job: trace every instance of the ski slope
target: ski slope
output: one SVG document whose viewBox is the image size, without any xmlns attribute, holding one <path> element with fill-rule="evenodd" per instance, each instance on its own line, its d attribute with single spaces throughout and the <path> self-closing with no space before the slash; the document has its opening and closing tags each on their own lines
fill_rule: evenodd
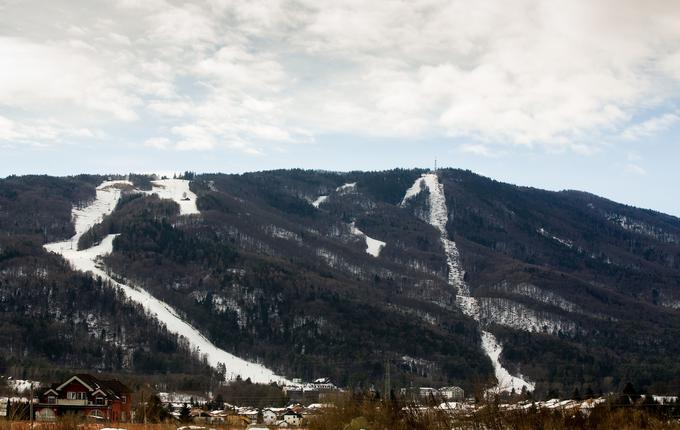
<svg viewBox="0 0 680 430">
<path fill-rule="evenodd" d="M 159 197 L 163 199 L 170 199 L 179 204 L 180 210 L 180 215 L 190 215 L 199 214 L 196 201 L 197 201 L 197 196 L 190 189 L 189 185 L 190 181 L 182 179 L 162 179 L 158 180 L 152 181 L 152 190 L 145 193 L 150 194 L 158 194 Z"/>
<path fill-rule="evenodd" d="M 181 318 L 172 307 L 140 288 L 118 282 L 110 276 L 101 263 L 101 257 L 113 252 L 113 241 L 117 235 L 108 235 L 97 245 L 84 250 L 77 250 L 78 239 L 90 228 L 112 212 L 121 193 L 121 188 L 132 186 L 128 181 L 108 181 L 98 187 L 95 201 L 86 207 L 72 210 L 76 226 L 76 234 L 69 240 L 44 245 L 47 250 L 61 255 L 70 263 L 74 270 L 89 272 L 109 282 L 114 286 L 120 288 L 129 299 L 142 305 L 146 311 L 153 315 L 162 323 L 166 325 L 169 331 L 184 337 L 192 348 L 205 355 L 209 364 L 214 367 L 224 364 L 226 368 L 226 379 L 234 379 L 240 375 L 242 379 L 250 378 L 253 382 L 264 383 L 287 383 L 287 380 L 261 365 L 241 359 L 217 347 L 195 328 Z M 178 180 L 165 180 L 161 181 L 163 195 L 159 194 L 161 198 L 183 199 L 188 187 L 188 181 Z M 195 195 L 187 193 L 193 204 L 179 205 L 184 214 L 199 213 L 195 206 Z"/>
<path fill-rule="evenodd" d="M 94 202 L 83 208 L 74 208 L 72 211 L 76 234 L 74 237 L 76 242 L 82 235 L 94 225 L 102 221 L 103 217 L 113 212 L 123 189 L 132 189 L 133 186 L 131 182 L 124 180 L 113 180 L 111 181 L 105 181 L 96 188 L 96 197 Z"/>
<path fill-rule="evenodd" d="M 365 238 L 366 248 L 365 252 L 375 257 L 379 257 L 381 250 L 386 246 L 386 242 L 381 241 L 370 237 L 362 231 L 356 227 L 354 222 L 350 223 L 351 234 L 361 237 Z"/>
<path fill-rule="evenodd" d="M 464 272 L 461 265 L 459 252 L 454 241 L 449 239 L 446 229 L 446 225 L 448 221 L 448 211 L 445 198 L 443 185 L 439 181 L 435 172 L 421 175 L 406 192 L 401 204 L 402 208 L 411 199 L 425 189 L 429 190 L 428 201 L 427 222 L 436 228 L 440 233 L 440 239 L 446 255 L 448 270 L 448 284 L 457 289 L 456 304 L 463 313 L 480 323 L 480 308 L 476 298 L 471 295 L 468 284 L 464 281 Z M 519 377 L 512 376 L 500 363 L 500 356 L 502 352 L 502 347 L 493 334 L 481 329 L 482 345 L 483 349 L 492 362 L 494 372 L 498 382 L 496 386 L 488 391 L 492 392 L 511 391 L 520 392 L 524 386 L 532 392 L 536 385 Z"/>
<path fill-rule="evenodd" d="M 321 204 L 325 202 L 328 198 L 328 196 L 326 195 L 321 195 L 311 203 L 314 207 L 318 209 Z"/>
</svg>

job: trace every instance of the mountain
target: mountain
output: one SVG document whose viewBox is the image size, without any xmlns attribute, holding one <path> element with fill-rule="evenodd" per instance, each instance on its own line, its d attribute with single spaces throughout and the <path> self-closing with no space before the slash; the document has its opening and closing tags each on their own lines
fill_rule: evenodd
<svg viewBox="0 0 680 430">
<path fill-rule="evenodd" d="M 11 366 L 66 366 L 76 354 L 81 366 L 140 373 L 181 372 L 208 374 L 207 363 L 230 377 L 240 375 L 265 380 L 329 377 L 339 385 L 359 387 L 381 382 L 388 363 L 394 386 L 457 384 L 469 390 L 507 382 L 507 387 L 570 392 L 576 386 L 608 391 L 628 382 L 657 391 L 674 391 L 680 386 L 679 337 L 680 333 L 680 218 L 626 206 L 586 193 L 574 191 L 552 192 L 500 183 L 464 170 L 442 169 L 433 175 L 423 170 L 396 170 L 378 172 L 269 171 L 238 175 L 189 173 L 174 181 L 142 176 L 9 177 L 0 181 L 0 339 L 0 371 Z M 31 335 L 43 331 L 55 339 L 53 348 L 33 340 Z M 124 326 L 125 341 L 106 333 L 119 331 Z M 74 326 L 83 328 L 80 336 L 72 336 Z M 176 357 L 191 356 L 183 366 Z M 90 270 L 90 277 L 72 269 Z"/>
</svg>

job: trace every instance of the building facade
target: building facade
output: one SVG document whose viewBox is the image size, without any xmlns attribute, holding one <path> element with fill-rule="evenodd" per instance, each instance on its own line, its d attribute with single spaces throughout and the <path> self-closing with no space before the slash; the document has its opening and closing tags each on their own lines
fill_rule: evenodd
<svg viewBox="0 0 680 430">
<path fill-rule="evenodd" d="M 38 404 L 36 408 L 36 420 L 50 421 L 69 413 L 96 420 L 115 421 L 127 421 L 131 419 L 131 407 L 132 401 L 130 389 L 117 380 L 102 380 L 87 374 L 77 374 L 62 382 L 55 384 L 40 394 Z"/>
</svg>

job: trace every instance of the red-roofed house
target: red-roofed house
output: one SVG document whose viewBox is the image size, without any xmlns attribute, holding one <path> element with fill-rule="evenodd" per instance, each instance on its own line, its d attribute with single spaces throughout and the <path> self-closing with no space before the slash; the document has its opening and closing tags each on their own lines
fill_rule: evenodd
<svg viewBox="0 0 680 430">
<path fill-rule="evenodd" d="M 38 404 L 36 408 L 36 419 L 46 421 L 53 420 L 57 417 L 68 413 L 72 413 L 91 418 L 112 421 L 128 421 L 131 417 L 131 390 L 117 380 L 101 380 L 91 375 L 85 374 L 77 374 L 61 383 L 54 384 L 40 395 Z"/>
</svg>

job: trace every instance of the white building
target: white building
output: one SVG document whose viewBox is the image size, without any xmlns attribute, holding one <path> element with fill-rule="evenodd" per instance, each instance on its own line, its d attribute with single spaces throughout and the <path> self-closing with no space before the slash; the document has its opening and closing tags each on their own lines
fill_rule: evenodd
<svg viewBox="0 0 680 430">
<path fill-rule="evenodd" d="M 443 387 L 439 389 L 439 393 L 441 397 L 447 400 L 460 401 L 464 400 L 464 391 L 462 388 L 455 386 L 450 386 L 448 387 Z"/>
<path fill-rule="evenodd" d="M 296 412 L 292 411 L 287 411 L 283 416 L 284 421 L 291 426 L 300 426 L 302 423 L 302 415 Z"/>
<path fill-rule="evenodd" d="M 272 425 L 276 424 L 279 420 L 277 415 L 273 410 L 269 409 L 265 409 L 262 413 L 263 423 L 267 425 Z"/>
</svg>

